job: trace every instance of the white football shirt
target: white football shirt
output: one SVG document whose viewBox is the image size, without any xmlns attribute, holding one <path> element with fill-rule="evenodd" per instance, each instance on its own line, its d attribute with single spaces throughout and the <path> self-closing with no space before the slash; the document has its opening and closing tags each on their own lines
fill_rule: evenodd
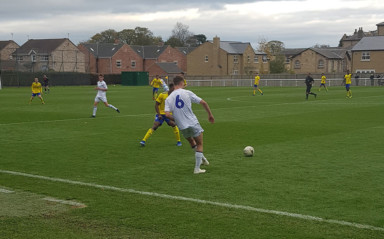
<svg viewBox="0 0 384 239">
<path fill-rule="evenodd" d="M 98 81 L 97 84 L 98 88 L 107 89 L 108 89 L 107 84 L 106 85 L 105 81 Z M 97 97 L 102 97 L 100 98 L 106 97 L 106 91 L 100 90 L 98 90 L 96 98 Z"/>
<path fill-rule="evenodd" d="M 194 114 L 192 110 L 192 103 L 199 104 L 202 99 L 192 92 L 188 90 L 182 89 L 177 89 L 170 94 L 167 98 L 165 102 L 165 111 L 172 112 L 173 116 L 178 127 L 181 130 L 194 126 L 199 123 L 197 118 Z"/>
</svg>

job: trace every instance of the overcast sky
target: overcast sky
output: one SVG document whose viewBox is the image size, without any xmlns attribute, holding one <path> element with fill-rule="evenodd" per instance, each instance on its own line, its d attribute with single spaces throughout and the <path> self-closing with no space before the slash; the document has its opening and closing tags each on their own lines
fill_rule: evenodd
<svg viewBox="0 0 384 239">
<path fill-rule="evenodd" d="M 376 30 L 376 24 L 384 21 L 384 0 L 273 0 L 268 1 L 256 0 L 168 0 L 164 1 L 154 0 L 38 0 L 0 0 L 0 40 L 14 40 L 20 45 L 24 44 L 28 39 L 68 38 L 75 44 L 88 40 L 95 34 L 108 29 L 119 31 L 126 29 L 133 29 L 138 26 L 148 28 L 156 36 L 161 36 L 164 41 L 168 39 L 177 22 L 189 26 L 189 31 L 195 34 L 205 34 L 209 40 L 216 36 L 225 41 L 233 41 L 250 42 L 255 49 L 261 39 L 282 41 L 286 48 L 293 48 L 310 47 L 316 44 L 324 44 L 336 47 L 344 33 L 351 35 L 356 28 L 363 27 L 363 31 Z"/>
</svg>

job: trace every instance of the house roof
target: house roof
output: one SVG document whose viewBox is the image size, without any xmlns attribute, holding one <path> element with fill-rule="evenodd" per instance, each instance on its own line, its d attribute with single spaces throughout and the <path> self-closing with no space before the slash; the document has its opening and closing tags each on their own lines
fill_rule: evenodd
<svg viewBox="0 0 384 239">
<path fill-rule="evenodd" d="M 7 41 L 0 41 L 0 50 L 4 49 L 8 44 L 13 43 L 18 44 L 14 42 L 15 41 L 9 40 Z"/>
<path fill-rule="evenodd" d="M 193 50 L 197 48 L 198 47 L 176 47 L 176 49 L 177 49 L 181 52 L 186 55 L 193 51 Z"/>
<path fill-rule="evenodd" d="M 289 57 L 290 56 L 298 55 L 299 54 L 305 50 L 309 48 L 286 48 L 282 51 L 282 55 L 283 53 L 284 55 Z"/>
<path fill-rule="evenodd" d="M 377 24 L 375 25 L 377 26 L 384 26 L 384 22 L 382 22 Z"/>
<path fill-rule="evenodd" d="M 161 46 L 153 45 L 145 46 L 131 45 L 130 47 L 139 55 L 143 58 L 146 59 L 157 59 L 163 52 L 168 46 L 168 45 Z"/>
<path fill-rule="evenodd" d="M 182 70 L 178 67 L 176 63 L 172 62 L 164 62 L 160 63 L 156 63 L 163 71 L 169 74 L 177 74 L 182 72 Z"/>
<path fill-rule="evenodd" d="M 57 48 L 64 42 L 69 39 L 66 38 L 62 38 L 64 39 L 30 39 L 14 52 L 17 54 L 29 54 L 32 50 L 34 51 L 38 54 L 48 54 L 55 50 Z"/>
<path fill-rule="evenodd" d="M 251 44 L 249 43 L 236 42 L 228 41 L 220 41 L 220 48 L 224 50 L 230 54 L 243 54 L 248 46 Z"/>
<path fill-rule="evenodd" d="M 84 43 L 83 46 L 87 48 L 89 52 L 93 54 L 95 57 L 104 58 L 110 58 L 125 44 L 121 43 L 117 44 L 111 43 Z"/>
<path fill-rule="evenodd" d="M 384 50 L 384 36 L 375 36 L 373 37 L 365 37 L 360 40 L 352 49 L 352 51 L 356 51 L 373 50 L 371 51 L 378 50 Z"/>
<path fill-rule="evenodd" d="M 327 58 L 332 59 L 343 59 L 347 51 L 347 49 L 343 48 L 330 47 L 328 48 L 309 48 L 312 50 L 322 55 Z"/>
</svg>

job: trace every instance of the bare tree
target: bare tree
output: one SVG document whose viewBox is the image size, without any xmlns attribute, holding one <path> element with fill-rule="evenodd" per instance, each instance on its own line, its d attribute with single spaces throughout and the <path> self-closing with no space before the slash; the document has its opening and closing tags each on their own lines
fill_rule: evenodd
<svg viewBox="0 0 384 239">
<path fill-rule="evenodd" d="M 193 37 L 194 34 L 193 33 L 189 31 L 189 26 L 187 25 L 185 25 L 179 22 L 177 22 L 173 30 L 172 29 L 172 34 L 169 38 L 167 42 L 169 41 L 173 43 L 177 43 L 181 45 L 174 45 L 176 46 L 180 46 L 180 47 L 189 45 L 187 43 L 189 39 Z"/>
</svg>

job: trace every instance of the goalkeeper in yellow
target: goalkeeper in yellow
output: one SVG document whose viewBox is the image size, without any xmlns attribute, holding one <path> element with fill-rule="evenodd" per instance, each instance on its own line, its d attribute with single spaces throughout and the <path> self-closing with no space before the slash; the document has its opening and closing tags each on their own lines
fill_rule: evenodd
<svg viewBox="0 0 384 239">
<path fill-rule="evenodd" d="M 328 90 L 326 86 L 326 77 L 323 72 L 321 75 L 321 81 L 319 89 L 320 92 L 321 90 L 322 85 L 325 89 L 327 93 Z"/>
<path fill-rule="evenodd" d="M 253 96 L 257 95 L 256 94 L 256 90 L 260 92 L 261 95 L 263 95 L 263 93 L 261 89 L 259 88 L 258 87 L 260 79 L 260 77 L 258 73 L 256 73 L 254 84 Z"/>
<path fill-rule="evenodd" d="M 153 88 L 153 93 L 152 91 L 153 99 L 153 100 L 157 100 L 156 99 L 158 95 L 158 91 L 161 85 L 162 85 L 162 81 L 160 77 L 158 76 L 160 75 L 156 75 L 156 76 L 152 81 L 150 84 Z"/>
<path fill-rule="evenodd" d="M 174 85 L 172 82 L 169 86 L 169 90 L 168 92 L 164 92 L 159 95 L 156 100 L 155 107 L 156 114 L 154 123 L 153 124 L 152 128 L 149 129 L 142 140 L 143 141 L 140 141 L 141 146 L 145 146 L 148 139 L 163 123 L 164 121 L 170 126 L 173 128 L 173 132 L 175 136 L 177 141 L 176 146 L 182 146 L 182 144 L 180 140 L 180 135 L 179 130 L 174 121 L 167 118 L 164 111 L 166 98 L 171 94 L 174 89 Z"/>
<path fill-rule="evenodd" d="M 31 97 L 29 101 L 29 105 L 31 103 L 34 98 L 35 96 L 36 98 L 36 96 L 40 98 L 42 104 L 46 104 L 45 103 L 41 95 L 42 93 L 42 86 L 40 82 L 39 83 L 37 76 L 35 79 L 34 77 L 34 82 L 33 82 L 31 87 L 32 93 Z"/>
<path fill-rule="evenodd" d="M 346 92 L 347 90 L 346 98 L 352 98 L 352 92 L 350 88 L 351 84 L 352 74 L 349 73 L 349 70 L 347 70 L 347 72 L 345 76 L 344 75 L 345 82 Z"/>
</svg>

